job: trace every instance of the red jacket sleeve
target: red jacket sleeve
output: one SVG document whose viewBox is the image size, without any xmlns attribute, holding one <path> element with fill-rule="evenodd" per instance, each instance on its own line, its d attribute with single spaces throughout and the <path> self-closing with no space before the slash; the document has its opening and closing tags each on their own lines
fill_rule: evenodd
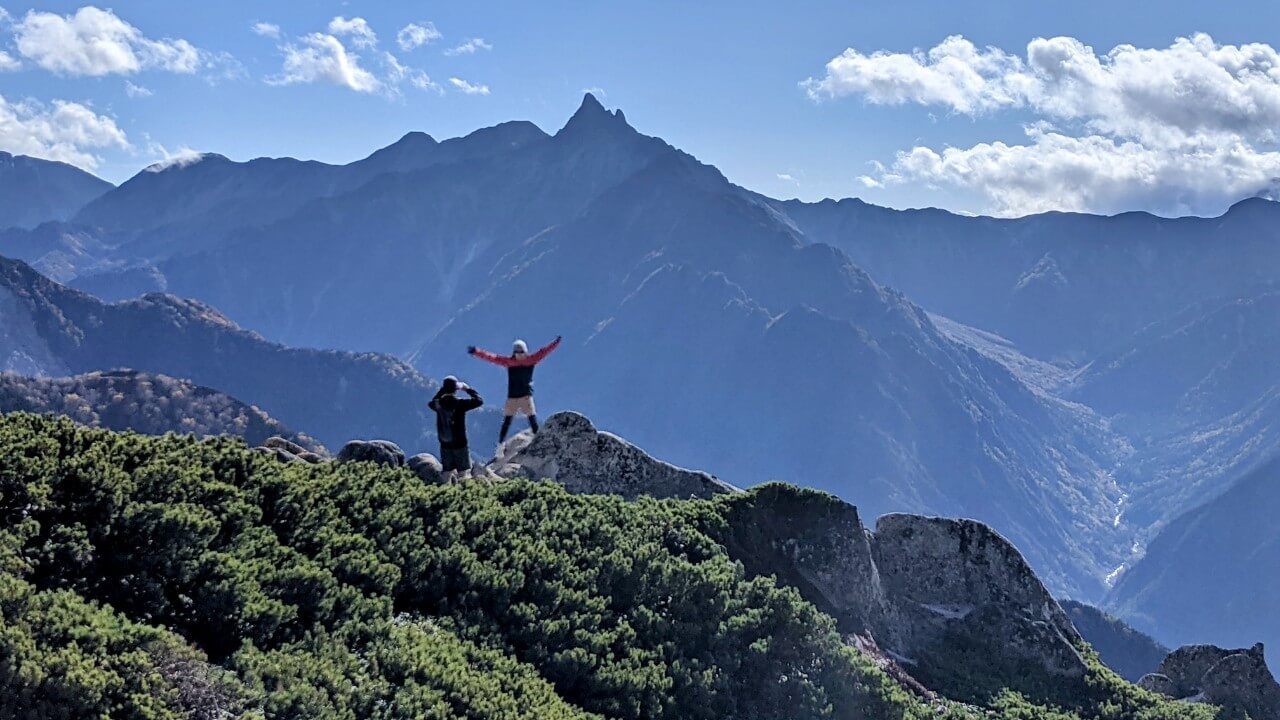
<svg viewBox="0 0 1280 720">
<path fill-rule="evenodd" d="M 482 349 L 477 348 L 474 353 L 475 357 L 506 368 L 512 367 L 520 363 L 512 357 L 498 355 Z"/>
<path fill-rule="evenodd" d="M 526 364 L 531 364 L 535 365 L 544 359 L 559 346 L 562 339 L 558 337 L 546 346 L 540 349 L 531 355 L 526 360 Z"/>
</svg>

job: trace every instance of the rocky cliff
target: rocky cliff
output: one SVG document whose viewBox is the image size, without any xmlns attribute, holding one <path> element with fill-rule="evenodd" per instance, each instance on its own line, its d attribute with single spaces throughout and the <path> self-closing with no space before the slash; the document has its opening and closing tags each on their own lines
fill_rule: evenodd
<svg viewBox="0 0 1280 720">
<path fill-rule="evenodd" d="M 733 487 L 704 472 L 683 469 L 654 458 L 636 446 L 610 433 L 597 430 L 588 418 L 575 412 L 561 412 L 550 417 L 536 435 L 523 433 L 509 441 L 493 464 L 496 474 L 507 477 L 547 478 L 555 480 L 573 492 L 585 494 L 617 494 L 631 499 L 642 495 L 682 498 L 707 498 L 734 491 Z"/>
<path fill-rule="evenodd" d="M 1156 672 L 1143 677 L 1138 685 L 1169 697 L 1222 706 L 1230 711 L 1241 711 L 1258 720 L 1280 719 L 1280 685 L 1267 667 L 1263 645 L 1259 643 L 1247 649 L 1226 649 L 1210 645 L 1185 646 L 1169 654 Z"/>
</svg>

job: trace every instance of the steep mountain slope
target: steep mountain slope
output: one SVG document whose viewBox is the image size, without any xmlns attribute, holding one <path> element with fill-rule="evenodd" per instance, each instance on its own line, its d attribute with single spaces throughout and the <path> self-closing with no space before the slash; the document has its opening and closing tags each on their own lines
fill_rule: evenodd
<svg viewBox="0 0 1280 720">
<path fill-rule="evenodd" d="M 1133 440 L 1136 452 L 1115 471 L 1118 479 L 1131 492 L 1125 515 L 1138 526 L 1159 525 L 1209 500 L 1280 447 L 1280 366 L 1274 360 L 1280 353 L 1280 285 L 1270 283 L 1243 294 L 1193 304 L 1171 317 L 1148 325 L 1118 350 L 1095 359 L 1074 378 L 1067 395 L 1108 414 Z"/>
<path fill-rule="evenodd" d="M 0 151 L 0 229 L 15 227 L 22 228 L 33 228 L 45 222 L 68 219 L 88 203 L 112 188 L 112 184 L 78 168 L 68 164 Z"/>
<path fill-rule="evenodd" d="M 1154 672 L 1169 653 L 1169 649 L 1145 634 L 1133 629 L 1121 620 L 1110 615 L 1095 607 L 1074 601 L 1061 601 L 1062 607 L 1079 633 L 1098 653 L 1103 663 L 1129 681 L 1136 682 L 1149 673 Z"/>
<path fill-rule="evenodd" d="M 809 204 L 797 201 L 773 202 L 811 241 L 835 244 L 882 282 L 897 287 L 929 310 L 1007 337 L 1032 355 L 1044 359 L 1083 362 L 1126 341 L 1134 332 L 1195 302 L 1235 294 L 1256 284 L 1276 281 L 1280 259 L 1280 204 L 1260 199 L 1242 201 L 1219 218 L 1162 218 L 1139 212 L 1107 217 L 1052 212 L 1013 220 L 960 216 L 937 210 L 894 211 L 850 199 Z"/>
<path fill-rule="evenodd" d="M 1086 596 L 1095 594 L 1124 540 L 1112 522 L 1118 494 L 1099 465 L 1113 451 L 1106 433 L 1020 384 L 1004 367 L 944 337 L 918 307 L 876 283 L 834 248 L 805 244 L 763 204 L 737 192 L 713 169 L 672 151 L 597 198 L 577 219 L 539 234 L 497 265 L 487 288 L 418 353 L 419 365 L 432 374 L 457 365 L 449 356 L 469 343 L 499 344 L 516 335 L 539 338 L 562 332 L 571 339 L 540 374 L 540 393 L 609 421 L 609 427 L 682 465 L 720 468 L 727 480 L 743 486 L 778 477 L 815 485 L 860 502 L 871 514 L 899 510 L 967 515 L 990 523 L 1011 537 L 1055 587 Z"/>
<path fill-rule="evenodd" d="M 207 305 L 166 295 L 154 295 L 111 305 L 48 280 L 21 262 L 0 258 L 0 308 L 4 309 L 4 331 L 0 338 L 0 361 L 3 369 L 29 375 L 59 375 L 124 368 L 169 375 L 223 391 L 259 407 L 288 426 L 304 428 L 327 446 L 336 447 L 357 436 L 387 437 L 409 448 L 430 447 L 435 423 L 425 406 L 436 386 L 408 366 L 387 356 L 285 348 L 241 329 Z"/>
<path fill-rule="evenodd" d="M 475 374 L 489 395 L 501 395 L 499 374 L 462 355 L 463 347 L 566 335 L 570 340 L 538 376 L 542 402 L 579 407 L 682 465 L 718 467 L 734 483 L 750 484 L 774 478 L 811 482 L 859 501 L 874 514 L 894 510 L 967 515 L 990 523 L 1013 539 L 1060 594 L 1095 598 L 1131 543 L 1114 521 L 1121 492 L 1105 473 L 1119 448 L 1113 436 L 1091 416 L 1024 385 L 1001 364 L 940 332 L 918 306 L 878 284 L 839 251 L 806 239 L 773 204 L 728 183 L 718 171 L 631 127 L 620 111 L 608 112 L 589 95 L 567 124 L 552 137 L 515 122 L 441 144 L 416 135 L 363 161 L 365 167 L 392 168 L 349 190 L 338 190 L 333 167 L 280 160 L 237 164 L 212 156 L 142 174 L 96 202 L 76 218 L 109 235 L 107 262 L 151 263 L 158 271 L 128 270 L 177 294 L 198 298 L 273 340 L 308 346 L 375 349 L 407 354 L 428 374 Z"/>
<path fill-rule="evenodd" d="M 195 434 L 199 436 L 230 435 L 242 438 L 251 446 L 260 445 L 271 436 L 281 436 L 309 450 L 324 450 L 317 441 L 287 428 L 256 407 L 247 405 L 219 391 L 163 375 L 124 370 L 91 373 L 61 378 L 35 378 L 0 372 L 0 412 L 27 412 L 60 414 L 86 426 L 159 435 L 170 432 Z"/>
<path fill-rule="evenodd" d="M 1280 528 L 1275 521 L 1280 515 L 1280 460 L 1274 460 L 1254 470 L 1220 497 L 1175 519 L 1148 545 L 1146 555 L 1124 574 L 1108 596 L 1106 608 L 1169 645 L 1211 643 L 1226 646 L 1249 646 L 1260 640 L 1273 649 L 1280 647 L 1280 572 Z"/>
</svg>

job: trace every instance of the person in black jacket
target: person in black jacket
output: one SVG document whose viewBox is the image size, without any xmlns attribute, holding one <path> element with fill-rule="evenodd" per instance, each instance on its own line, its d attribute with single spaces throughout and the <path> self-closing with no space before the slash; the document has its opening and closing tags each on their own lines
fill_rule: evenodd
<svg viewBox="0 0 1280 720">
<path fill-rule="evenodd" d="M 453 376 L 447 376 L 443 381 L 439 390 L 428 405 L 436 413 L 437 419 L 436 427 L 440 445 L 440 459 L 446 482 L 455 482 L 461 476 L 468 476 L 471 470 L 471 460 L 466 431 L 466 413 L 482 406 L 483 401 L 478 392 Z M 458 398 L 457 392 L 465 392 L 469 398 Z"/>
</svg>

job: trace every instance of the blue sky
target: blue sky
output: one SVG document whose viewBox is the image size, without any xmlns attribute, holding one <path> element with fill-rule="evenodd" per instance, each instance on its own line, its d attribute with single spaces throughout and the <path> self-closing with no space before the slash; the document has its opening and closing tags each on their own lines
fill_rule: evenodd
<svg viewBox="0 0 1280 720">
<path fill-rule="evenodd" d="M 235 159 L 285 155 L 340 163 L 357 159 L 415 129 L 442 139 L 510 119 L 528 119 L 553 132 L 573 112 L 585 88 L 598 88 L 606 106 L 623 108 L 632 124 L 716 165 L 733 181 L 776 197 L 851 197 L 896 207 L 927 206 L 1011 215 L 1050 209 L 1215 214 L 1235 199 L 1270 191 L 1280 166 L 1270 129 L 1280 117 L 1280 67 L 1269 55 L 1280 21 L 1280 4 L 1265 2 L 1233 3 L 1231 11 L 1203 3 L 660 2 L 639 3 L 219 2 L 118 1 L 89 18 L 84 3 L 0 1 L 8 17 L 0 26 L 0 149 L 68 158 L 115 182 L 180 149 L 219 152 Z M 336 43 L 363 72 L 334 79 L 306 63 L 323 61 Z M 1100 74 L 1049 78 L 1043 59 L 1099 60 Z M 134 60 L 74 48 L 105 28 L 113 41 L 131 46 Z M 410 23 L 419 26 L 421 45 L 398 43 L 397 35 Z M 840 69 L 827 66 L 848 48 L 853 55 Z M 277 36 L 252 31 L 255 22 L 276 26 Z M 1029 42 L 1056 39 L 1033 58 Z"/>
</svg>

